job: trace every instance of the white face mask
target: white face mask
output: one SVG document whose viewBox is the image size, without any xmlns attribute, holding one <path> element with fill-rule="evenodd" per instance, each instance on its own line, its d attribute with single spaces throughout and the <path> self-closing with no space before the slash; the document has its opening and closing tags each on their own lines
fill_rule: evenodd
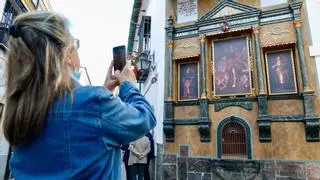
<svg viewBox="0 0 320 180">
<path fill-rule="evenodd" d="M 79 81 L 81 76 L 81 72 L 80 71 L 76 71 L 71 74 Z"/>
</svg>

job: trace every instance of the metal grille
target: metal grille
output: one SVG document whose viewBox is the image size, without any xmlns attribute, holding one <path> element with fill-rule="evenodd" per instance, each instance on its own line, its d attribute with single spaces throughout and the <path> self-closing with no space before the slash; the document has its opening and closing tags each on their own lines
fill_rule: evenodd
<svg viewBox="0 0 320 180">
<path fill-rule="evenodd" d="M 246 131 L 242 124 L 239 123 L 235 121 L 229 121 L 222 127 L 221 134 L 221 138 L 222 144 L 221 142 L 222 150 L 222 157 L 247 157 L 246 138 Z"/>
<path fill-rule="evenodd" d="M 137 51 L 142 52 L 144 50 L 150 50 L 150 46 L 151 30 L 151 17 L 149 16 L 143 16 L 140 24 L 139 33 L 138 31 L 139 37 L 139 50 Z"/>
</svg>

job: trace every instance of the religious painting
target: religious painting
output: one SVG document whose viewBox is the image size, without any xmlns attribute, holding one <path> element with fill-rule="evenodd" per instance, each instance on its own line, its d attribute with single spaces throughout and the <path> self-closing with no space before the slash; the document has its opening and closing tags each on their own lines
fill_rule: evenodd
<svg viewBox="0 0 320 180">
<path fill-rule="evenodd" d="M 249 52 L 248 41 L 247 37 L 243 36 L 244 37 L 239 37 L 233 38 L 214 41 L 212 46 L 213 58 L 213 74 L 214 96 L 227 96 L 246 95 L 252 93 L 252 87 L 251 72 L 249 58 Z"/>
<path fill-rule="evenodd" d="M 198 62 L 189 62 L 185 63 L 179 63 L 178 66 L 178 79 L 179 83 L 178 90 L 178 96 L 180 101 L 195 100 L 199 98 L 199 67 Z"/>
<path fill-rule="evenodd" d="M 268 84 L 268 88 L 269 94 L 273 95 L 282 94 L 293 94 L 297 93 L 297 89 L 295 71 L 293 58 L 293 54 L 291 49 L 286 49 L 286 50 L 266 52 L 265 56 L 266 62 L 267 74 Z"/>
</svg>

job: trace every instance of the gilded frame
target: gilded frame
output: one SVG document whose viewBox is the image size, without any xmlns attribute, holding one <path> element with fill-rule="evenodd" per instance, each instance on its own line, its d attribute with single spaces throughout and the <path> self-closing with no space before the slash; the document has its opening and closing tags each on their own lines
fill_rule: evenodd
<svg viewBox="0 0 320 180">
<path fill-rule="evenodd" d="M 253 67 L 253 63 L 252 58 L 250 53 L 249 36 L 250 35 L 244 35 L 240 36 L 237 36 L 226 38 L 214 40 L 212 40 L 211 49 L 212 55 L 211 59 L 212 67 L 211 71 L 212 73 L 212 84 L 213 88 L 212 90 L 214 98 L 226 97 L 231 96 L 229 97 L 240 96 L 251 96 L 254 94 L 252 85 L 253 81 L 252 73 Z M 234 39 L 242 38 L 245 37 L 246 41 L 246 45 L 247 51 L 246 49 L 247 56 L 247 60 L 249 71 L 249 78 L 250 88 L 250 92 L 246 93 L 237 93 L 225 94 L 217 95 L 216 90 L 215 68 L 215 52 L 214 54 L 215 46 L 214 48 L 215 42 L 222 41 L 226 41 Z"/>
<path fill-rule="evenodd" d="M 271 95 L 278 95 L 293 94 L 297 94 L 298 92 L 297 81 L 295 68 L 295 64 L 294 59 L 293 52 L 292 48 L 288 48 L 290 49 L 284 49 L 272 51 L 266 51 L 265 54 L 265 62 L 267 78 L 268 94 Z M 269 67 L 268 54 L 270 54 L 279 52 L 283 52 L 286 51 L 290 51 L 290 60 L 292 72 L 292 76 L 294 85 L 294 91 L 292 92 L 288 92 L 272 93 L 271 89 L 270 85 L 271 86 L 270 78 Z"/>
<path fill-rule="evenodd" d="M 183 62 L 177 63 L 178 69 L 178 101 L 189 101 L 198 100 L 200 97 L 200 72 L 199 61 L 190 61 L 186 62 Z M 197 66 L 197 98 L 183 99 L 181 97 L 180 90 L 181 86 L 180 88 L 181 74 L 181 65 L 185 65 L 186 64 L 196 64 Z"/>
</svg>

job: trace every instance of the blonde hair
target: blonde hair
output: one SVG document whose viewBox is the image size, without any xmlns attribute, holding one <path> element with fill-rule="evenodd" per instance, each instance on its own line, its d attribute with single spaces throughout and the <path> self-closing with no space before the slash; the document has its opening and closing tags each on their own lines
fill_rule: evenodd
<svg viewBox="0 0 320 180">
<path fill-rule="evenodd" d="M 33 139 L 39 135 L 43 126 L 44 120 L 49 107 L 52 103 L 55 96 L 62 96 L 68 91 L 73 91 L 73 86 L 67 71 L 67 65 L 64 59 L 73 46 L 72 37 L 70 34 L 67 20 L 61 15 L 51 12 L 32 12 L 19 15 L 13 23 L 13 27 L 16 27 L 16 35 L 10 36 L 8 44 L 9 48 L 8 61 L 8 77 L 6 99 L 7 97 L 5 115 L 3 126 L 4 134 L 11 146 L 15 146 Z"/>
</svg>

